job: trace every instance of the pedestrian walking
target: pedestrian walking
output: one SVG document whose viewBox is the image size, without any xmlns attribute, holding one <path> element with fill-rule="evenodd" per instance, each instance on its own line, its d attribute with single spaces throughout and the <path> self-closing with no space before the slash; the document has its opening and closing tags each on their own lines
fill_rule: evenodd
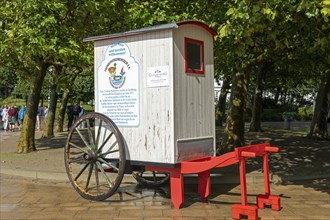
<svg viewBox="0 0 330 220">
<path fill-rule="evenodd" d="M 3 124 L 3 128 L 6 132 L 8 129 L 9 123 L 9 119 L 8 112 L 9 110 L 7 105 L 4 105 L 2 109 L 2 113 L 1 113 Z"/>
<path fill-rule="evenodd" d="M 3 130 L 3 125 L 2 116 L 3 106 L 0 106 L 0 130 Z"/>
<path fill-rule="evenodd" d="M 38 131 L 40 131 L 41 127 L 41 118 L 43 114 L 43 110 L 41 105 L 39 105 L 37 110 L 37 114 L 36 118 L 37 126 L 36 126 Z"/>
<path fill-rule="evenodd" d="M 79 118 L 83 116 L 84 112 L 83 106 L 81 104 L 80 108 L 81 106 L 81 110 L 79 114 Z M 84 128 L 85 126 L 85 124 L 83 120 L 81 124 L 80 123 L 80 128 Z"/>
<path fill-rule="evenodd" d="M 18 114 L 18 121 L 20 125 L 19 126 L 19 130 L 21 130 L 23 123 L 26 110 L 26 106 L 24 104 L 19 111 Z"/>
<path fill-rule="evenodd" d="M 17 113 L 18 115 L 17 108 L 13 105 L 12 105 L 8 112 L 9 127 L 12 132 L 16 129 L 15 128 L 17 121 Z"/>
<path fill-rule="evenodd" d="M 43 117 L 43 122 L 45 125 L 47 121 L 48 111 L 49 110 L 48 105 L 45 105 L 45 107 Z"/>
<path fill-rule="evenodd" d="M 68 124 L 67 128 L 68 127 L 67 131 L 69 131 L 73 122 L 73 107 L 72 105 L 68 105 L 66 111 L 68 118 Z"/>
<path fill-rule="evenodd" d="M 48 106 L 49 105 L 45 105 L 44 114 L 45 119 L 46 119 L 48 115 L 48 109 L 49 111 Z"/>
<path fill-rule="evenodd" d="M 81 111 L 81 108 L 79 104 L 77 103 L 75 103 L 72 108 L 73 116 L 73 124 L 79 117 L 79 115 Z"/>
</svg>

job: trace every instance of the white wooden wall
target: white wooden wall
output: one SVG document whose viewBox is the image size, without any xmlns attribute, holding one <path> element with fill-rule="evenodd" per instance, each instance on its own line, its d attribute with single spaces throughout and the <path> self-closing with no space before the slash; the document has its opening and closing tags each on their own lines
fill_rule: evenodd
<svg viewBox="0 0 330 220">
<path fill-rule="evenodd" d="M 104 40 L 95 42 L 95 74 L 102 61 L 105 51 L 110 44 L 117 41 L 126 43 L 131 51 L 131 55 L 135 57 L 140 66 L 140 125 L 137 127 L 119 127 L 127 144 L 128 149 L 127 154 L 127 159 L 134 161 L 142 161 L 156 163 L 174 163 L 174 148 L 173 123 L 174 119 L 173 110 L 173 67 L 172 30 L 166 30 L 157 32 L 125 37 L 118 39 Z M 147 71 L 149 67 L 156 67 L 158 66 L 169 66 L 170 85 L 166 87 L 147 87 Z M 98 112 L 98 94 L 95 94 L 96 106 L 96 112 Z"/>
<path fill-rule="evenodd" d="M 140 66 L 140 123 L 138 127 L 119 127 L 127 144 L 127 160 L 142 162 L 142 166 L 146 162 L 155 163 L 176 164 L 186 159 L 190 159 L 214 154 L 215 143 L 214 98 L 213 45 L 213 36 L 203 28 L 195 25 L 183 25 L 178 28 L 153 32 L 107 40 L 95 41 L 95 88 L 97 88 L 97 71 L 104 57 L 104 53 L 109 45 L 114 42 L 122 42 L 128 45 L 132 56 L 136 59 Z M 184 71 L 184 37 L 188 37 L 194 39 L 199 40 L 204 42 L 204 56 L 205 74 L 186 74 Z M 169 85 L 164 87 L 147 87 L 147 71 L 149 67 L 157 67 L 160 66 L 169 66 Z M 98 113 L 98 95 L 96 91 L 95 96 L 96 104 L 95 109 Z"/>
<path fill-rule="evenodd" d="M 178 155 L 180 150 L 177 145 L 175 151 L 176 156 L 179 160 L 188 158 L 201 157 L 200 154 L 211 155 L 214 153 L 215 143 L 214 139 L 215 135 L 215 118 L 214 95 L 214 78 L 213 55 L 213 36 L 203 28 L 195 25 L 181 25 L 178 29 L 174 29 L 174 102 L 175 110 L 174 112 L 175 124 L 174 128 L 175 140 L 186 140 L 191 142 L 191 139 L 201 139 L 199 138 L 213 139 L 213 143 L 206 142 L 207 147 L 197 140 L 199 146 L 206 149 L 191 149 L 186 151 L 184 155 Z M 186 74 L 184 68 L 184 37 L 192 38 L 204 42 L 204 56 L 205 74 Z"/>
</svg>

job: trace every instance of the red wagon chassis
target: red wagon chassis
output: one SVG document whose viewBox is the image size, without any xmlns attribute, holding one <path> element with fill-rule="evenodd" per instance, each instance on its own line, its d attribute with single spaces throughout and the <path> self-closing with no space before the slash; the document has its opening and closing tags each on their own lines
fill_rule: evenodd
<svg viewBox="0 0 330 220">
<path fill-rule="evenodd" d="M 206 200 L 210 193 L 210 170 L 214 168 L 228 166 L 239 162 L 241 199 L 241 204 L 234 204 L 232 207 L 232 218 L 240 219 L 243 215 L 247 215 L 249 220 L 258 220 L 258 208 L 264 208 L 265 204 L 270 205 L 273 210 L 281 210 L 280 201 L 280 197 L 278 196 L 271 195 L 270 188 L 268 157 L 269 152 L 277 152 L 279 151 L 278 147 L 273 147 L 268 143 L 252 145 L 236 148 L 234 152 L 230 152 L 220 156 L 212 156 L 189 161 L 185 161 L 181 162 L 181 166 L 176 168 L 167 168 L 151 166 L 146 166 L 145 169 L 152 171 L 166 172 L 170 173 L 171 197 L 172 202 L 175 208 L 180 208 L 184 200 L 184 187 L 183 174 L 198 174 L 198 194 L 200 195 L 202 202 Z M 256 205 L 249 205 L 247 201 L 245 158 L 254 158 L 261 155 L 263 158 L 264 183 L 265 189 L 265 194 L 256 195 Z"/>
</svg>

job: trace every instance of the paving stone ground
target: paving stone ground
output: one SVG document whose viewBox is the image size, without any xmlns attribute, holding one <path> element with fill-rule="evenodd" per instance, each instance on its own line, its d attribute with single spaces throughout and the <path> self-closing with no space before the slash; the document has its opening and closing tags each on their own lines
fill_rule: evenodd
<svg viewBox="0 0 330 220">
<path fill-rule="evenodd" d="M 181 209 L 175 209 L 172 205 L 168 193 L 168 187 L 158 188 L 149 188 L 137 185 L 136 183 L 127 183 L 121 186 L 117 193 L 107 200 L 103 202 L 95 202 L 86 200 L 82 198 L 65 182 L 45 180 L 35 180 L 27 178 L 17 177 L 0 174 L 0 181 L 1 198 L 0 203 L 0 219 L 97 219 L 105 219 L 122 220 L 126 219 L 147 220 L 157 219 L 164 220 L 208 220 L 231 219 L 231 205 L 240 202 L 240 190 L 238 184 L 213 184 L 211 195 L 206 203 L 200 201 L 196 192 L 196 185 L 189 184 L 185 186 L 185 203 Z M 281 196 L 281 203 L 282 209 L 279 211 L 273 211 L 269 208 L 263 209 L 259 209 L 259 216 L 261 220 L 307 219 L 314 220 L 326 220 L 330 219 L 329 190 L 329 180 L 321 179 L 283 185 L 272 185 L 271 190 L 273 194 L 277 194 Z M 248 188 L 248 199 L 251 204 L 255 203 L 255 196 L 262 192 L 263 186 L 259 184 L 254 184 Z M 312 186 L 323 186 L 324 189 Z"/>
<path fill-rule="evenodd" d="M 175 220 L 188 219 L 231 219 L 231 205 L 240 202 L 240 191 L 239 184 L 225 184 L 228 179 L 239 175 L 237 165 L 216 171 L 220 176 L 218 181 L 211 180 L 211 194 L 207 203 L 202 203 L 197 195 L 197 185 L 192 181 L 185 185 L 185 201 L 181 209 L 174 209 L 169 198 L 169 187 L 156 188 L 148 188 L 138 185 L 133 178 L 125 178 L 117 193 L 104 202 L 91 202 L 80 197 L 71 186 L 67 179 L 64 164 L 64 148 L 67 132 L 57 133 L 55 139 L 40 139 L 42 132 L 36 132 L 36 146 L 38 151 L 27 154 L 19 154 L 15 153 L 20 132 L 0 132 L 0 192 L 1 196 L 0 207 L 0 219 L 148 219 L 171 219 Z M 265 132 L 259 133 L 247 132 L 247 144 L 268 141 L 274 146 L 280 147 L 280 153 L 272 154 L 269 159 L 273 182 L 271 186 L 272 194 L 281 196 L 282 211 L 273 211 L 269 209 L 259 210 L 259 218 L 264 219 L 293 219 L 330 220 L 330 178 L 330 142 L 310 140 L 304 137 L 308 124 L 293 123 L 290 131 L 279 130 L 282 124 L 268 124 Z M 263 192 L 263 186 L 259 180 L 261 171 L 260 160 L 252 160 L 247 162 L 248 176 L 254 177 L 248 184 L 248 201 L 254 205 L 256 195 Z"/>
</svg>

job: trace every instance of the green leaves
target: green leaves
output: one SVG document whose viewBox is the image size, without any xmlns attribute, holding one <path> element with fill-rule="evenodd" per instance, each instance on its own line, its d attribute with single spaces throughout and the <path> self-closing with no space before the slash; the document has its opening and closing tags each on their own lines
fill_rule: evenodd
<svg viewBox="0 0 330 220">
<path fill-rule="evenodd" d="M 324 21 L 328 23 L 329 22 L 330 14 L 330 0 L 323 0 L 323 8 L 321 9 L 321 13 L 323 17 Z"/>
</svg>

